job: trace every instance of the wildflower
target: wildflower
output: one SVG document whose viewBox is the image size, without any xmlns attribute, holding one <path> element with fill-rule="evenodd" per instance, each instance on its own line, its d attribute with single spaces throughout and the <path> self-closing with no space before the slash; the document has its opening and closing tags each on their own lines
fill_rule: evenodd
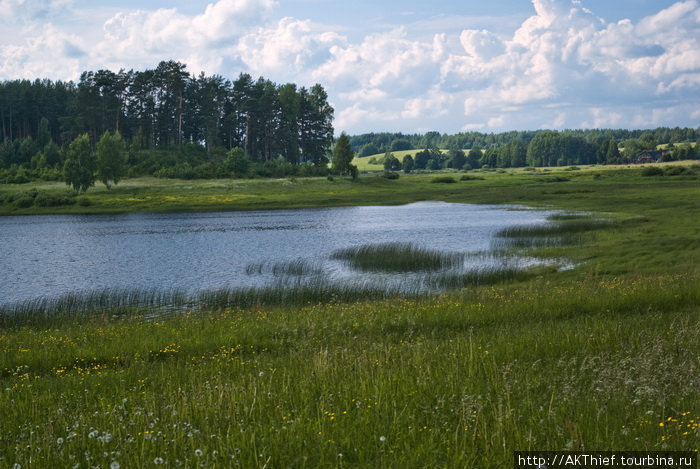
<svg viewBox="0 0 700 469">
<path fill-rule="evenodd" d="M 98 431 L 96 430 L 92 430 L 88 435 L 89 438 L 94 438 L 98 435 Z"/>
<path fill-rule="evenodd" d="M 203 453 L 201 449 L 197 449 L 195 450 L 195 454 L 197 457 L 201 457 Z"/>
<path fill-rule="evenodd" d="M 383 435 L 379 437 L 379 441 L 381 442 L 385 442 L 386 441 L 386 437 Z"/>
<path fill-rule="evenodd" d="M 64 443 L 64 439 L 60 437 L 56 439 L 56 441 L 58 445 L 60 445 Z"/>
<path fill-rule="evenodd" d="M 159 457 L 156 457 L 154 460 L 154 464 L 158 465 L 162 465 L 164 462 L 163 458 Z"/>
<path fill-rule="evenodd" d="M 112 461 L 110 465 L 110 469 L 120 469 L 120 463 L 116 461 Z"/>
</svg>

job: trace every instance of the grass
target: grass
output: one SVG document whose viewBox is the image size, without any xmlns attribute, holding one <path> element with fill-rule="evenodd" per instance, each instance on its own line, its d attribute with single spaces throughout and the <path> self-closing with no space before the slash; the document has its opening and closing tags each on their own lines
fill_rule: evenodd
<svg viewBox="0 0 700 469">
<path fill-rule="evenodd" d="M 642 176 L 640 167 L 583 167 L 562 174 L 569 180 L 544 183 L 541 170 L 480 173 L 485 179 L 455 184 L 430 184 L 431 175 L 402 175 L 401 179 L 262 181 L 164 182 L 131 181 L 112 191 L 88 191 L 89 211 L 127 210 L 136 207 L 122 199 L 142 197 L 144 209 L 267 208 L 299 204 L 402 203 L 417 200 L 516 204 L 564 210 L 544 229 L 512 228 L 501 239 L 525 243 L 539 256 L 570 259 L 577 267 L 563 272 L 546 266 L 489 279 L 488 269 L 455 279 L 433 270 L 436 282 L 451 283 L 458 290 L 438 295 L 388 295 L 386 291 L 334 290 L 274 287 L 266 291 L 218 291 L 198 296 L 194 305 L 186 294 L 168 315 L 157 314 L 160 293 L 147 291 L 133 297 L 138 307 L 126 312 L 119 293 L 96 295 L 75 312 L 81 298 L 58 302 L 72 320 L 38 314 L 28 321 L 4 316 L 0 331 L 0 467 L 179 467 L 463 467 L 510 468 L 514 450 L 697 450 L 700 439 L 700 211 L 700 184 L 686 175 Z M 538 245 L 532 239 L 575 238 L 581 242 Z M 13 214 L 42 212 L 35 206 L 26 209 L 4 208 Z M 240 202 L 202 202 L 226 196 L 239 197 Z M 294 271 L 293 264 L 279 264 L 280 271 Z M 77 204 L 52 211 L 78 210 Z"/>
<path fill-rule="evenodd" d="M 538 448 L 583 450 L 587 448 L 641 450 L 697 449 L 700 322 L 698 276 L 661 276 L 654 278 L 594 278 L 543 288 L 538 281 L 472 290 L 460 295 L 273 308 L 227 309 L 207 314 L 181 314 L 164 321 L 137 319 L 76 321 L 49 328 L 14 328 L 4 331 L 0 346 L 3 380 L 0 454 L 4 463 L 33 467 L 65 467 L 75 464 L 106 467 L 115 462 L 124 467 L 179 466 L 256 467 L 509 467 L 513 450 Z"/>
</svg>

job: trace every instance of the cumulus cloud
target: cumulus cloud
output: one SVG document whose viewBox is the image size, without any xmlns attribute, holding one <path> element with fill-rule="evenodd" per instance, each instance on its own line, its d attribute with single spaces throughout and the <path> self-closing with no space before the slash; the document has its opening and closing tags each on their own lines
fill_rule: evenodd
<svg viewBox="0 0 700 469">
<path fill-rule="evenodd" d="M 71 4 L 73 0 L 0 0 L 0 21 L 21 10 L 27 23 L 25 39 L 0 46 L 0 79 L 21 76 L 76 78 L 81 69 L 152 67 L 161 60 L 173 59 L 185 62 L 193 72 L 219 73 L 232 78 L 240 72 L 262 75 L 279 82 L 293 81 L 305 85 L 322 82 L 336 110 L 336 128 L 353 132 L 392 129 L 432 128 L 447 132 L 463 129 L 502 130 L 511 128 L 682 125 L 698 125 L 697 98 L 700 87 L 700 13 L 699 0 L 682 0 L 641 20 L 608 22 L 586 8 L 586 0 L 532 0 L 533 13 L 510 32 L 489 30 L 467 21 L 461 32 L 449 34 L 436 29 L 431 36 L 417 35 L 411 26 L 375 30 L 351 41 L 341 31 L 300 18 L 276 17 L 277 3 L 272 0 L 217 0 L 195 15 L 174 9 L 111 11 L 91 38 L 36 19 L 43 14 Z"/>
<path fill-rule="evenodd" d="M 456 129 L 552 128 L 613 125 L 660 125 L 667 119 L 678 118 L 683 100 L 675 106 L 658 107 L 654 102 L 696 95 L 700 87 L 700 9 L 695 0 L 679 2 L 635 24 L 630 20 L 608 23 L 583 6 L 584 1 L 560 0 L 533 0 L 535 14 L 528 18 L 507 38 L 482 29 L 464 29 L 459 36 L 460 48 L 449 48 L 446 37 L 437 35 L 432 42 L 414 40 L 401 29 L 367 37 L 363 42 L 331 49 L 332 59 L 314 72 L 321 81 L 355 92 L 345 92 L 343 103 L 353 108 L 353 115 L 391 110 L 403 119 L 420 117 L 439 123 L 447 115 Z M 553 115 L 550 107 L 562 108 Z"/>
<path fill-rule="evenodd" d="M 272 28 L 262 28 L 243 37 L 238 44 L 237 50 L 243 62 L 251 69 L 263 74 L 279 75 L 292 72 L 296 75 L 304 71 L 313 69 L 325 63 L 331 56 L 331 49 L 346 42 L 344 37 L 332 32 L 314 32 L 310 20 L 302 21 L 287 17 L 282 19 Z"/>
<path fill-rule="evenodd" d="M 30 38 L 22 45 L 0 45 L 0 76 L 4 79 L 14 79 L 44 77 L 70 78 L 79 76 L 81 69 L 81 60 L 86 54 L 81 38 L 75 35 L 67 33 L 49 25 L 38 35 Z M 60 53 L 61 59 L 55 60 Z"/>
</svg>

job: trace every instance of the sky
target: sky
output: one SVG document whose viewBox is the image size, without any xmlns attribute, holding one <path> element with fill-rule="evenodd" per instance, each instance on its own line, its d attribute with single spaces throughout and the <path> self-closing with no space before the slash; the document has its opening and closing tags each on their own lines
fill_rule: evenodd
<svg viewBox="0 0 700 469">
<path fill-rule="evenodd" d="M 700 127 L 700 5 L 697 0 L 430 0 L 206 0 L 0 0 L 0 80 L 45 78 L 77 81 L 84 70 L 152 69 L 162 60 L 181 60 L 192 74 L 218 74 L 233 80 L 242 72 L 264 77 L 281 84 L 290 82 L 309 87 L 319 82 L 324 87 L 335 110 L 336 133 L 392 132 L 419 133 L 434 130 L 444 133 L 579 128 Z"/>
</svg>

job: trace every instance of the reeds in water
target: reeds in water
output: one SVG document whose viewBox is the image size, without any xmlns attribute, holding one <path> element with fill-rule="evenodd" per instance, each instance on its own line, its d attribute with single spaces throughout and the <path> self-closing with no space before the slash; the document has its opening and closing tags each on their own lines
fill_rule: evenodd
<svg viewBox="0 0 700 469">
<path fill-rule="evenodd" d="M 247 265 L 245 271 L 247 275 L 263 274 L 270 273 L 275 276 L 295 276 L 318 275 L 323 274 L 323 265 L 319 262 L 315 262 L 302 259 L 296 259 L 289 261 L 252 263 Z"/>
<path fill-rule="evenodd" d="M 464 257 L 461 253 L 444 253 L 417 246 L 411 243 L 399 242 L 388 242 L 390 243 L 371 244 L 337 250 L 332 254 L 331 258 L 344 261 L 357 270 L 372 272 L 417 272 L 434 271 L 448 269 L 462 264 Z"/>
<path fill-rule="evenodd" d="M 185 292 L 180 290 L 130 289 L 118 289 L 108 288 L 100 290 L 70 293 L 56 297 L 43 297 L 4 305 L 0 305 L 0 327 L 35 324 L 49 323 L 53 321 L 66 319 L 75 320 L 142 314 L 148 310 L 184 307 L 191 304 L 191 300 Z"/>
<path fill-rule="evenodd" d="M 559 219 L 560 222 L 543 225 L 509 227 L 499 231 L 496 236 L 504 238 L 517 238 L 550 237 L 562 236 L 574 233 L 579 233 L 612 227 L 616 224 L 611 220 L 588 218 L 581 218 L 577 217 L 566 220 Z"/>
</svg>

